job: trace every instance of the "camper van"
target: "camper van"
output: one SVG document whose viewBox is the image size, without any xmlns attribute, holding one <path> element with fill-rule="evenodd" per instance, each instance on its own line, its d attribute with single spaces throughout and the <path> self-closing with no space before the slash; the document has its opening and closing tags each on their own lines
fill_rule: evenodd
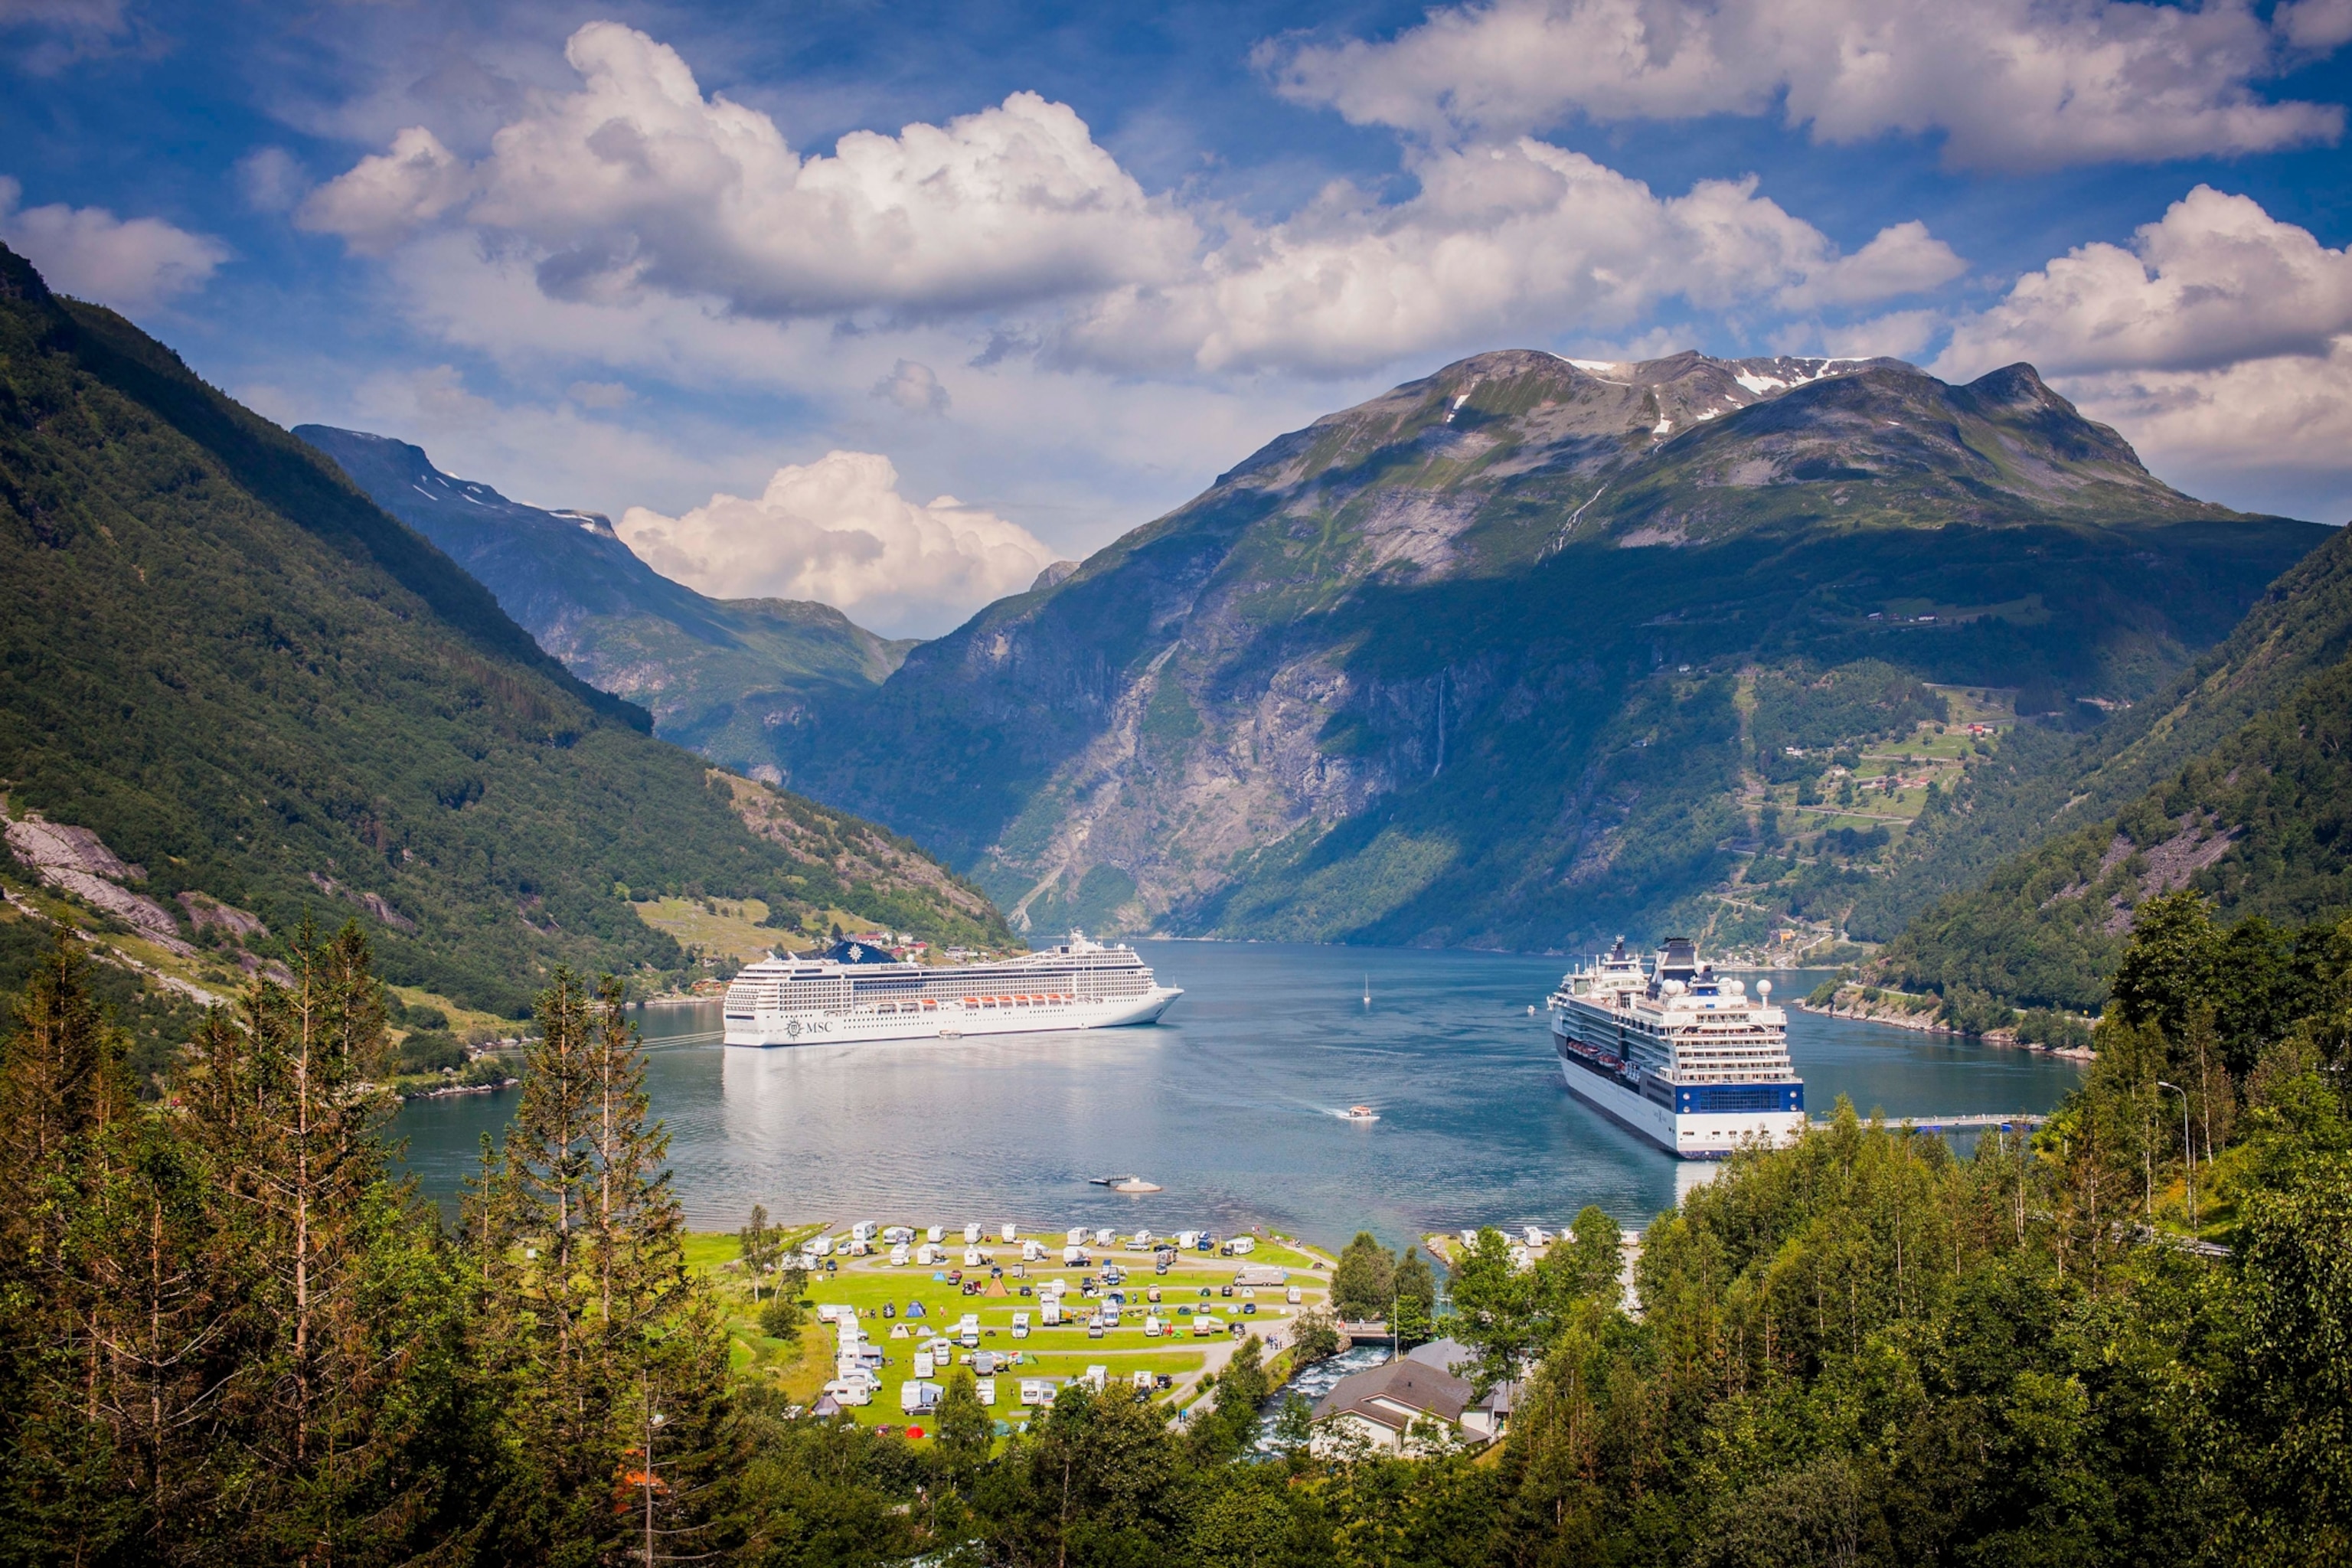
<svg viewBox="0 0 2352 1568">
<path fill-rule="evenodd" d="M 1029 1336 L 1031 1315 L 1028 1311 L 1020 1311 L 1013 1314 L 1011 1335 L 1014 1340 L 1023 1340 Z"/>
<path fill-rule="evenodd" d="M 975 1394 L 979 1402 L 985 1406 L 993 1406 L 996 1399 L 996 1378 L 992 1375 L 978 1377 L 975 1381 Z"/>
<path fill-rule="evenodd" d="M 975 1245 L 981 1240 L 982 1228 L 978 1223 L 968 1223 L 963 1229 L 963 1238 L 967 1246 Z"/>
<path fill-rule="evenodd" d="M 888 1254 L 888 1262 L 894 1267 L 905 1267 L 909 1259 L 909 1250 L 907 1245 L 900 1243 L 892 1246 Z"/>
<path fill-rule="evenodd" d="M 1087 1261 L 1087 1254 L 1081 1245 L 1066 1245 L 1063 1250 L 1063 1263 L 1065 1267 L 1081 1267 Z"/>
<path fill-rule="evenodd" d="M 935 1245 L 944 1241 L 944 1226 L 933 1225 L 925 1231 L 925 1241 Z"/>
<path fill-rule="evenodd" d="M 1040 1308 L 1040 1321 L 1042 1326 L 1058 1326 L 1063 1321 L 1059 1294 L 1048 1294 L 1042 1298 Z"/>
<path fill-rule="evenodd" d="M 823 1393 L 833 1397 L 839 1405 L 863 1406 L 870 1404 L 875 1391 L 875 1385 L 865 1377 L 841 1377 L 824 1384 Z"/>
<path fill-rule="evenodd" d="M 1235 1256 L 1245 1256 L 1255 1249 L 1255 1239 L 1247 1236 L 1235 1237 L 1230 1245 L 1233 1252 Z"/>
<path fill-rule="evenodd" d="M 850 1237 L 854 1242 L 871 1242 L 876 1238 L 879 1228 L 877 1223 L 870 1220 L 855 1223 L 852 1227 Z"/>
<path fill-rule="evenodd" d="M 928 1412 L 937 1407 L 943 1392 L 938 1384 L 917 1379 L 902 1384 L 900 1393 L 900 1407 L 902 1412 L 908 1415 Z"/>
<path fill-rule="evenodd" d="M 1024 1263 L 1031 1263 L 1044 1261 L 1047 1256 L 1046 1250 L 1043 1244 L 1032 1237 L 1022 1242 L 1022 1258 Z"/>
<path fill-rule="evenodd" d="M 1019 1383 L 1019 1400 L 1023 1406 L 1051 1406 L 1054 1403 L 1059 1385 L 1055 1379 L 1045 1377 L 1022 1378 Z"/>
<path fill-rule="evenodd" d="M 985 1261 L 983 1254 L 978 1247 L 968 1246 L 963 1251 L 963 1266 L 967 1268 L 977 1268 L 983 1266 Z"/>
<path fill-rule="evenodd" d="M 1097 1247 L 1107 1249 L 1113 1247 L 1117 1245 L 1116 1232 L 1106 1226 L 1094 1231 L 1094 1244 Z"/>
<path fill-rule="evenodd" d="M 1017 1226 L 1012 1222 L 1003 1223 L 1000 1231 L 1000 1238 L 1002 1242 L 1010 1245 L 1017 1240 Z"/>
<path fill-rule="evenodd" d="M 977 1315 L 966 1313 L 960 1322 L 958 1337 L 960 1343 L 966 1349 L 977 1348 L 982 1334 Z"/>
</svg>

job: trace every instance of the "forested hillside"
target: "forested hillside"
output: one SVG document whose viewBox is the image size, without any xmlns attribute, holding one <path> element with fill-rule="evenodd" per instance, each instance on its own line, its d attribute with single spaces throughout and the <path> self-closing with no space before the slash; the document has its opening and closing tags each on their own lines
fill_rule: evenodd
<svg viewBox="0 0 2352 1568">
<path fill-rule="evenodd" d="M 892 824 L 969 871 L 1020 920 L 1228 936 L 1549 949 L 1696 920 L 1720 942 L 1759 942 L 1796 923 L 1822 932 L 1881 881 L 1881 864 L 1967 773 L 2035 773 L 2073 725 L 2158 693 L 2326 531 L 2198 502 L 2153 479 L 2116 433 L 2087 421 L 2022 365 L 1956 387 L 1895 362 L 1666 360 L 1608 365 L 1509 351 L 1476 356 L 1271 442 L 1192 501 L 1101 550 L 1067 579 L 1001 602 L 921 648 L 875 694 L 821 703 L 772 733 L 793 786 Z M 1958 714 L 1929 685 L 1969 688 L 2002 733 L 1980 745 L 1933 727 Z M 1938 861 L 1916 879 L 1920 901 L 1963 881 Z M 1759 861 L 1770 893 L 1741 879 Z"/>
<path fill-rule="evenodd" d="M 1979 886 L 1929 906 L 1887 948 L 1881 966 L 1889 978 L 1948 994 L 1962 986 L 2017 1005 L 2098 1009 L 2122 954 L 2135 908 L 2150 897 L 2186 888 L 2210 899 L 2219 913 L 2294 925 L 2352 908 L 2352 537 L 2340 532 L 2285 574 L 2223 647 L 2196 667 L 2079 772 L 2058 768 L 2014 800 L 2046 799 L 2063 788 L 2074 798 L 2042 820 L 2056 831 L 2044 842 L 1996 866 Z"/>
<path fill-rule="evenodd" d="M 140 1103 L 68 943 L 38 966 L 0 1062 L 0 1558 L 30 1563 L 563 1564 L 659 1560 L 806 1568 L 924 1561 L 1092 1568 L 1465 1568 L 1487 1563 L 1769 1565 L 2063 1563 L 2074 1568 L 2332 1564 L 2352 1558 L 2352 1115 L 2345 1074 L 2352 925 L 2302 931 L 2250 993 L 2242 939 L 2178 900 L 2150 911 L 2086 1082 L 2032 1140 L 1993 1134 L 1961 1159 L 1939 1138 L 1838 1110 L 1790 1149 L 1745 1151 L 1645 1229 L 1629 1310 L 1616 1273 L 1616 1226 L 1595 1208 L 1534 1268 L 1489 1228 L 1455 1261 L 1443 1317 L 1420 1317 L 1423 1279 L 1360 1242 L 1333 1288 L 1413 1305 L 1398 1324 L 1465 1343 L 1478 1385 L 1517 1381 L 1503 1442 L 1478 1453 L 1429 1430 L 1400 1458 L 1314 1422 L 1304 1399 L 1265 1409 L 1283 1370 L 1252 1336 L 1182 1416 L 1122 1381 L 1062 1385 L 1049 1408 L 992 1412 L 959 1365 L 919 1436 L 789 1405 L 762 1363 L 801 1336 L 795 1292 L 750 1307 L 740 1269 L 693 1264 L 619 995 L 558 975 L 543 994 L 518 1109 L 451 1232 L 391 1170 L 383 1138 L 383 1006 L 358 931 L 289 953 L 296 987 L 257 986 L 175 1063 L 167 1102 Z"/>
<path fill-rule="evenodd" d="M 135 872 L 135 889 L 170 911 L 195 894 L 257 917 L 282 938 L 306 909 L 367 918 L 392 978 L 513 1016 L 555 962 L 624 972 L 677 967 L 677 944 L 636 917 L 631 889 L 762 898 L 785 934 L 832 909 L 948 938 L 1008 941 L 997 911 L 904 842 L 841 813 L 774 794 L 751 809 L 698 757 L 648 737 L 644 711 L 581 683 L 533 644 L 481 587 L 425 541 L 369 502 L 316 452 L 200 383 L 170 352 L 110 311 L 54 297 L 22 259 L 0 250 L 0 780 L 10 813 L 90 828 Z"/>
</svg>

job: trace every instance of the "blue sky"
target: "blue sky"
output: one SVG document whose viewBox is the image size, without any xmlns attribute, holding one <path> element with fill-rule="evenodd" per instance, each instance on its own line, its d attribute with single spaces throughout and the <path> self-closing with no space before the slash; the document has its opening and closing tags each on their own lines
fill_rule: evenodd
<svg viewBox="0 0 2352 1568">
<path fill-rule="evenodd" d="M 656 564 L 709 592 L 827 598 L 885 632 L 935 633 L 1055 557 L 1081 555 L 1183 500 L 1271 436 L 1473 351 L 1519 345 L 1604 359 L 1673 352 L 1897 353 L 1957 379 L 2026 358 L 2181 488 L 2239 506 L 2342 522 L 2352 506 L 2352 190 L 2344 170 L 2352 0 L 2167 6 L 2100 0 L 1506 0 L 1454 5 L 557 5 L 0 0 L 0 234 L 70 291 L 123 308 L 213 380 L 278 420 L 348 424 L 419 441 L 444 468 L 537 502 L 606 510 Z"/>
</svg>

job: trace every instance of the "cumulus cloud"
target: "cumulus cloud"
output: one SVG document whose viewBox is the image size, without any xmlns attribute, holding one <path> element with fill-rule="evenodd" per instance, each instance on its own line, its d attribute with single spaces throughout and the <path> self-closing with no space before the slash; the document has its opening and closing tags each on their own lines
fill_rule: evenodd
<svg viewBox="0 0 2352 1568">
<path fill-rule="evenodd" d="M 674 519 L 639 506 L 627 510 L 617 526 L 623 538 L 653 569 L 718 598 L 781 597 L 829 603 L 872 625 L 892 626 L 933 619 L 943 605 L 966 610 L 1026 586 L 1053 556 L 1039 541 L 1015 523 L 946 495 L 920 504 L 899 495 L 898 471 L 885 456 L 836 450 L 814 464 L 781 467 L 755 499 L 721 494 Z"/>
<path fill-rule="evenodd" d="M 2156 222 L 2139 227 L 2129 248 L 2103 243 L 2082 246 L 2020 279 L 2001 302 L 1958 328 L 1940 364 L 1977 371 L 2024 357 L 2058 374 L 2121 369 L 2200 370 L 2277 355 L 2326 356 L 2336 338 L 2352 329 L 2352 252 L 2324 247 L 2306 229 L 2274 220 L 2254 201 L 2200 184 Z"/>
<path fill-rule="evenodd" d="M 1462 342 L 1532 330 L 1548 335 L 1569 324 L 1626 325 L 1670 296 L 1714 308 L 1784 294 L 1811 305 L 1870 302 L 1944 281 L 1963 268 L 1958 257 L 1915 222 L 1890 228 L 1853 257 L 1842 258 L 1821 232 L 1758 194 L 1755 180 L 1706 182 L 1670 198 L 1581 154 L 1527 138 L 1507 145 L 1436 150 L 1415 161 L 1419 194 L 1384 207 L 1341 184 L 1293 219 L 1258 230 L 1239 229 L 1182 285 L 1118 289 L 1079 312 L 1050 347 L 1059 358 L 1131 368 L 1185 366 L 1207 371 L 1276 367 L 1337 375 Z"/>
<path fill-rule="evenodd" d="M 425 127 L 411 127 L 397 132 L 387 153 L 366 157 L 348 172 L 313 191 L 296 214 L 299 227 L 338 235 L 353 249 L 367 254 L 382 254 L 469 197 L 475 186 L 475 174 Z"/>
<path fill-rule="evenodd" d="M 2123 246 L 2086 244 L 2020 278 L 2002 300 L 1956 327 L 1937 373 L 1959 378 L 2021 359 L 2032 361 L 2087 411 L 2124 430 L 2153 465 L 2188 484 L 2221 486 L 2266 504 L 2339 509 L 2352 501 L 2352 250 L 2326 248 L 2306 229 L 2273 219 L 2258 203 L 2200 184 Z"/>
<path fill-rule="evenodd" d="M 2345 0 L 2300 0 L 2266 25 L 2243 0 L 2208 0 L 2195 6 L 2105 0 L 1706 0 L 1688 6 L 1640 0 L 1491 0 L 1433 10 L 1422 24 L 1383 42 L 1272 43 L 1259 56 L 1286 97 L 1337 109 L 1347 119 L 1440 138 L 1518 134 L 1577 115 L 1601 121 L 1783 110 L 1823 142 L 1853 142 L 1889 132 L 1942 132 L 1947 161 L 1958 166 L 2020 168 L 2263 152 L 2337 139 L 2345 111 L 2333 104 L 2264 101 L 2251 85 L 2290 63 L 2296 51 L 2331 48 L 2352 35 Z"/>
<path fill-rule="evenodd" d="M 468 167 L 420 128 L 311 195 L 302 221 L 380 250 L 447 216 L 530 259 L 539 290 L 552 300 L 616 305 L 658 297 L 704 300 L 730 314 L 780 321 L 868 310 L 897 321 L 995 314 L 999 342 L 1038 345 L 1056 365 L 1189 372 L 1272 368 L 1336 375 L 1496 333 L 1620 325 L 1669 295 L 1708 305 L 1772 299 L 1806 310 L 1873 303 L 1941 284 L 1963 269 L 1958 256 L 1917 223 L 1896 224 L 1851 258 L 1744 182 L 1707 182 L 1668 198 L 1587 158 L 1534 140 L 1420 151 L 1411 161 L 1418 194 L 1386 205 L 1341 182 L 1288 220 L 1265 225 L 1144 193 L 1068 108 L 1026 93 L 947 124 L 843 137 L 832 156 L 799 156 L 766 115 L 702 91 L 675 52 L 630 28 L 597 23 L 574 33 L 567 48 L 582 90 L 546 96 L 492 137 L 489 156 Z M 914 413 L 944 407 L 936 376 L 918 361 L 886 378 L 882 395 Z"/>
<path fill-rule="evenodd" d="M 934 371 L 927 364 L 902 358 L 896 361 L 889 373 L 875 384 L 872 394 L 889 402 L 908 414 L 930 416 L 944 415 L 950 404 L 950 396 Z"/>
<path fill-rule="evenodd" d="M 367 160 L 314 197 L 308 222 L 378 248 L 470 197 L 469 220 L 541 247 L 541 283 L 557 296 L 614 299 L 645 289 L 721 298 L 741 311 L 778 318 L 872 307 L 944 311 L 1016 304 L 1174 269 L 1198 241 L 1192 221 L 1167 203 L 1148 196 L 1068 108 L 1026 91 L 942 126 L 910 124 L 895 137 L 863 132 L 842 137 L 832 156 L 800 157 L 767 115 L 717 96 L 706 99 L 677 52 L 626 26 L 599 22 L 579 29 L 566 46 L 582 89 L 546 97 L 497 132 L 480 166 L 465 169 L 424 129 L 403 131 L 390 153 Z"/>
<path fill-rule="evenodd" d="M 231 253 L 220 241 L 154 218 L 121 219 L 102 207 L 74 208 L 61 204 L 18 209 L 22 185 L 13 178 L 0 175 L 0 238 L 34 263 L 53 289 L 131 312 L 151 309 L 203 286 Z"/>
</svg>

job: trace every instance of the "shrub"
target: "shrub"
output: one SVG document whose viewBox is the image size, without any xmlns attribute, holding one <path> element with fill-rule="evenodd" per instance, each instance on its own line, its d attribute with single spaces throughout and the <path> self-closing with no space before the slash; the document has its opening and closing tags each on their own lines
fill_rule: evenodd
<svg viewBox="0 0 2352 1568">
<path fill-rule="evenodd" d="M 786 1294 L 779 1294 L 765 1304 L 758 1316 L 761 1331 L 769 1338 L 789 1342 L 796 1339 L 805 1320 L 805 1313 L 798 1302 Z"/>
</svg>

